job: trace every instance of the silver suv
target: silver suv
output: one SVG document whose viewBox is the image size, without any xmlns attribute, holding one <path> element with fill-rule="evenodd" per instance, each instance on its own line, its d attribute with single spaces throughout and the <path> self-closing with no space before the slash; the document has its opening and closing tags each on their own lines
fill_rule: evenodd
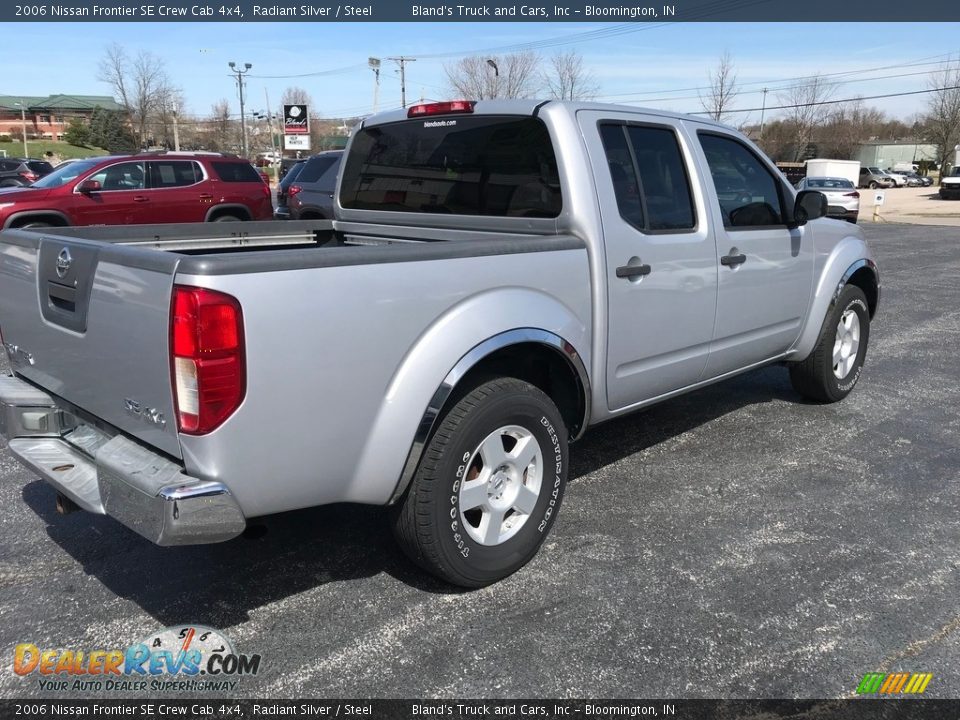
<svg viewBox="0 0 960 720">
<path fill-rule="evenodd" d="M 876 189 L 881 187 L 886 188 L 895 186 L 895 182 L 892 177 L 877 167 L 860 167 L 858 186 L 864 188 Z"/>
</svg>

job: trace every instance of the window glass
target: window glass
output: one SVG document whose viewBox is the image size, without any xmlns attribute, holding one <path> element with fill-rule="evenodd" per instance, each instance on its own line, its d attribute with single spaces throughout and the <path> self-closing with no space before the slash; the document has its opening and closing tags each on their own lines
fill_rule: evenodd
<svg viewBox="0 0 960 720">
<path fill-rule="evenodd" d="M 151 176 L 149 185 L 153 188 L 164 188 L 188 186 L 196 183 L 202 180 L 202 172 L 195 162 L 187 161 L 163 160 L 161 161 L 151 161 L 149 165 Z"/>
<path fill-rule="evenodd" d="M 221 180 L 225 182 L 250 182 L 263 183 L 262 179 L 256 170 L 249 163 L 243 162 L 212 162 L 212 166 Z"/>
<path fill-rule="evenodd" d="M 116 190 L 140 190 L 144 188 L 144 165 L 140 162 L 128 162 L 109 166 L 86 179 L 99 181 L 103 191 Z"/>
<path fill-rule="evenodd" d="M 54 168 L 50 163 L 45 161 L 28 161 L 26 164 L 30 170 L 40 174 L 49 174 Z"/>
<path fill-rule="evenodd" d="M 338 156 L 319 156 L 308 159 L 302 167 L 296 179 L 298 183 L 313 183 L 318 182 L 323 175 L 328 171 L 330 167 L 338 164 Z"/>
<path fill-rule="evenodd" d="M 711 172 L 726 227 L 749 227 L 781 225 L 783 221 L 778 184 L 775 178 L 755 155 L 743 145 L 734 139 L 711 134 L 700 133 L 699 137 Z"/>
<path fill-rule="evenodd" d="M 673 230 L 693 228 L 696 224 L 688 177 L 676 135 L 673 129 L 642 126 L 628 126 L 627 132 L 631 142 L 639 171 L 644 202 L 648 219 L 648 227 L 652 230 Z"/>
<path fill-rule="evenodd" d="M 562 202 L 558 168 L 550 136 L 543 122 L 536 118 L 453 115 L 421 118 L 361 129 L 354 138 L 343 173 L 340 195 L 342 207 L 352 209 L 468 215 L 554 218 L 559 214 Z"/>
<path fill-rule="evenodd" d="M 604 147 L 618 208 L 622 217 L 629 223 L 640 229 L 645 228 L 644 217 L 640 197 L 639 185 L 623 126 L 619 124 L 602 124 L 599 130 Z"/>
</svg>

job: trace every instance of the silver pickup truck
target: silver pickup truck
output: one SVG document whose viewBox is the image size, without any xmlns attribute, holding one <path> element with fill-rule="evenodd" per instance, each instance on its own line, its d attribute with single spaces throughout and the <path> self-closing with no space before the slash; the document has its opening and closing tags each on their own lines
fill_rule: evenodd
<svg viewBox="0 0 960 720">
<path fill-rule="evenodd" d="M 0 378 L 0 427 L 12 454 L 56 488 L 58 507 L 108 514 L 155 543 L 169 545 L 225 541 L 243 532 L 250 518 L 339 501 L 387 505 L 399 543 L 417 564 L 452 583 L 475 588 L 501 579 L 529 562 L 556 520 L 568 473 L 568 445 L 592 425 L 766 364 L 785 363 L 798 394 L 823 403 L 843 399 L 860 377 L 880 290 L 878 271 L 858 227 L 824 218 L 826 199 L 817 192 L 798 193 L 744 135 L 707 120 L 629 107 L 550 101 L 461 101 L 416 106 L 367 118 L 354 132 L 339 175 L 335 221 L 3 231 L 0 235 L 0 330 L 13 375 Z"/>
</svg>

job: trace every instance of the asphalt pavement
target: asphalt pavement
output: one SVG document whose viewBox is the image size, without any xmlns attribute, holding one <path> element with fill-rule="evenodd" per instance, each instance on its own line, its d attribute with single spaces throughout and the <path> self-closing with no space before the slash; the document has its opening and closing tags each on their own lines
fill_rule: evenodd
<svg viewBox="0 0 960 720">
<path fill-rule="evenodd" d="M 843 403 L 826 406 L 805 403 L 793 392 L 783 367 L 765 368 L 596 428 L 572 448 L 571 478 L 558 521 L 541 552 L 529 566 L 498 585 L 472 592 L 450 589 L 413 568 L 394 546 L 381 508 L 347 506 L 320 508 L 269 518 L 265 534 L 211 546 L 160 549 L 107 517 L 55 514 L 54 491 L 0 449 L 0 697 L 89 697 L 81 691 L 41 691 L 35 674 L 21 678 L 11 670 L 14 645 L 90 650 L 123 648 L 167 626 L 198 623 L 223 630 L 240 652 L 261 654 L 260 674 L 240 679 L 234 697 L 666 697 L 848 697 L 866 672 L 930 672 L 926 697 L 960 697 L 960 303 L 960 230 L 942 227 L 873 224 L 865 228 L 882 270 L 883 292 L 861 383 Z"/>
</svg>

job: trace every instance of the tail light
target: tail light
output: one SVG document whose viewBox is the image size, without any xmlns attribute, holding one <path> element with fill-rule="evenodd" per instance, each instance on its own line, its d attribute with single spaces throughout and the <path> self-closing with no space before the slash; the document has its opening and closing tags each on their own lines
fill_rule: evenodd
<svg viewBox="0 0 960 720">
<path fill-rule="evenodd" d="M 209 433 L 222 424 L 239 406 L 245 394 L 245 359 L 242 312 L 238 301 L 231 296 L 208 289 L 176 285 L 173 294 L 171 320 L 171 368 L 174 384 L 177 421 L 179 432 L 197 435 Z"/>
<path fill-rule="evenodd" d="M 294 184 L 290 186 L 287 190 L 286 194 L 288 198 L 292 198 L 298 194 L 302 191 L 302 187 Z"/>
<path fill-rule="evenodd" d="M 442 114 L 467 113 L 473 113 L 476 102 L 468 100 L 457 100 L 453 101 L 414 105 L 409 108 L 408 113 L 408 118 Z"/>
<path fill-rule="evenodd" d="M 854 192 L 845 193 L 844 196 L 847 197 L 859 198 L 860 196 L 859 192 L 857 191 L 852 191 Z"/>
<path fill-rule="evenodd" d="M 29 182 L 33 182 L 39 179 L 39 175 L 35 173 L 31 172 L 20 172 L 20 176 Z"/>
</svg>

